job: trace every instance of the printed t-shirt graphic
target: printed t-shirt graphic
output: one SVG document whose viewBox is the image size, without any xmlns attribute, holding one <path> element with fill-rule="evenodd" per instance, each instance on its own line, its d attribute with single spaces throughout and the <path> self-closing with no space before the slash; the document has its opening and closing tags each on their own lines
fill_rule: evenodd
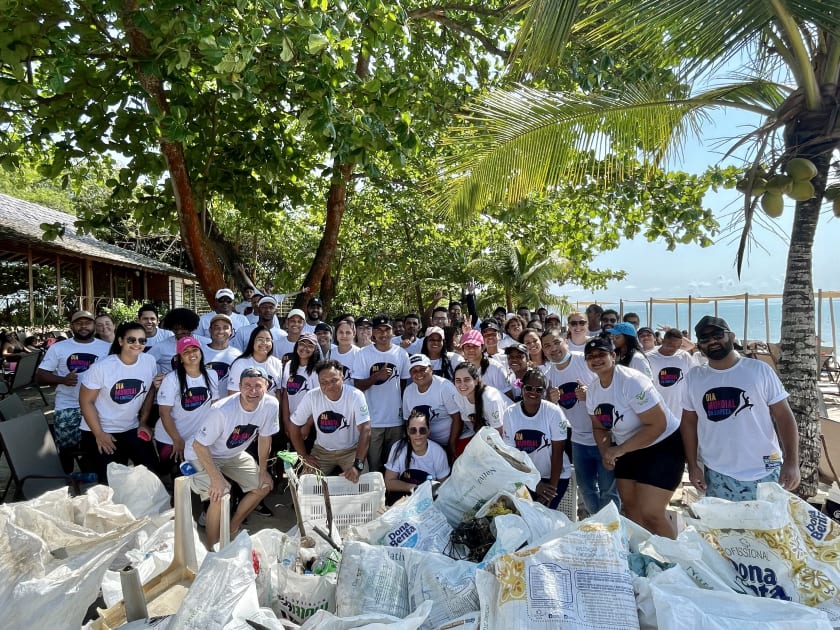
<svg viewBox="0 0 840 630">
<path fill-rule="evenodd" d="M 75 371 L 80 374 L 88 370 L 90 367 L 98 358 L 96 354 L 79 352 L 67 356 L 66 365 L 68 372 Z"/>
<path fill-rule="evenodd" d="M 601 403 L 596 406 L 593 414 L 598 422 L 602 425 L 604 429 L 612 429 L 615 424 L 621 420 L 617 415 L 615 407 L 609 403 Z"/>
<path fill-rule="evenodd" d="M 392 375 L 388 378 L 389 382 L 392 379 L 397 378 L 397 366 L 391 363 L 385 362 L 380 362 L 378 363 L 374 363 L 370 368 L 370 376 L 374 376 L 376 374 L 381 370 L 390 368 L 392 371 Z"/>
<path fill-rule="evenodd" d="M 659 385 L 663 387 L 671 387 L 683 380 L 683 372 L 681 368 L 677 367 L 666 367 L 659 370 L 657 376 Z"/>
<path fill-rule="evenodd" d="M 244 425 L 237 425 L 230 433 L 225 442 L 228 449 L 235 449 L 250 440 L 259 436 L 259 430 L 257 426 L 252 424 L 248 424 Z"/>
<path fill-rule="evenodd" d="M 181 407 L 186 411 L 193 411 L 199 408 L 211 399 L 211 395 L 210 391 L 207 387 L 201 386 L 188 388 L 181 396 Z"/>
<path fill-rule="evenodd" d="M 145 384 L 141 379 L 126 378 L 114 383 L 109 392 L 110 397 L 113 402 L 120 405 L 130 403 L 137 397 L 143 395 L 146 391 Z"/>
<path fill-rule="evenodd" d="M 349 423 L 342 413 L 330 410 L 326 410 L 319 414 L 317 420 L 316 419 L 317 428 L 324 433 L 330 434 L 344 428 L 349 428 Z"/>
<path fill-rule="evenodd" d="M 735 387 L 717 387 L 709 390 L 703 395 L 702 403 L 708 419 L 713 422 L 718 422 L 736 416 L 742 411 L 753 407 L 745 390 Z"/>
</svg>

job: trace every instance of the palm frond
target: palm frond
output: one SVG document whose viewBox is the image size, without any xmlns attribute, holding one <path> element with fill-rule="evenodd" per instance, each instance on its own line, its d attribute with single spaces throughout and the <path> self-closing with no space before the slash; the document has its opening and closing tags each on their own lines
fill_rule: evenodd
<svg viewBox="0 0 840 630">
<path fill-rule="evenodd" d="M 517 36 L 509 61 L 520 60 L 523 74 L 536 72 L 555 63 L 566 44 L 573 26 L 578 16 L 580 5 L 586 3 L 579 0 L 539 0 L 527 4 L 527 11 Z"/>
</svg>

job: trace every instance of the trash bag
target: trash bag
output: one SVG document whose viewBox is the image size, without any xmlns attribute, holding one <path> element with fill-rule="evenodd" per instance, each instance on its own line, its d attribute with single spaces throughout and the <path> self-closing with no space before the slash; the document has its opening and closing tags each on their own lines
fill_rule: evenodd
<svg viewBox="0 0 840 630">
<path fill-rule="evenodd" d="M 432 630 L 453 621 L 465 615 L 479 610 L 480 604 L 475 582 L 476 564 L 465 560 L 455 560 L 442 554 L 419 551 L 409 549 L 405 551 L 405 565 L 408 587 L 409 608 L 416 609 L 425 601 L 429 600 L 435 603 L 421 629 Z"/>
<path fill-rule="evenodd" d="M 360 542 L 348 542 L 344 548 L 338 578 L 336 593 L 336 614 L 340 617 L 352 617 L 368 614 L 386 615 L 402 619 L 409 613 L 407 578 L 404 566 L 405 557 L 403 548 L 373 546 Z"/>
<path fill-rule="evenodd" d="M 293 568 L 277 562 L 271 568 L 271 578 L 273 597 L 271 604 L 272 610 L 279 616 L 301 624 L 318 611 L 325 610 L 333 613 L 336 609 L 336 592 L 337 576 L 334 572 L 326 575 L 305 574 L 297 573 Z"/>
<path fill-rule="evenodd" d="M 131 467 L 112 462 L 107 467 L 107 473 L 109 485 L 114 491 L 113 501 L 127 506 L 135 518 L 155 515 L 170 509 L 170 497 L 158 476 L 142 465 Z"/>
<path fill-rule="evenodd" d="M 410 614 L 403 617 L 399 617 L 378 613 L 363 614 L 345 617 L 340 617 L 324 610 L 319 611 L 301 626 L 301 630 L 418 630 L 421 626 L 434 605 L 433 601 L 426 601 Z"/>
</svg>

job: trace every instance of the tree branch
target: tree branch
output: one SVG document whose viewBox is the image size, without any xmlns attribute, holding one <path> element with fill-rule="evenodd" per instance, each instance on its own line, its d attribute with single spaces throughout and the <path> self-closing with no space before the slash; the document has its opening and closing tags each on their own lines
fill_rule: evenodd
<svg viewBox="0 0 840 630">
<path fill-rule="evenodd" d="M 429 17 L 430 14 L 444 14 L 449 11 L 462 11 L 490 17 L 498 17 L 509 13 L 525 4 L 522 0 L 519 0 L 497 9 L 492 9 L 484 6 L 468 4 L 462 4 L 432 5 L 412 10 L 407 12 L 409 19 L 420 17 Z"/>
<path fill-rule="evenodd" d="M 409 13 L 409 19 L 425 18 L 438 23 L 444 27 L 479 40 L 488 52 L 498 56 L 504 60 L 507 60 L 508 52 L 498 47 L 495 42 L 491 38 L 472 27 L 461 23 L 446 16 L 445 9 L 437 10 L 430 8 L 425 8 Z"/>
</svg>

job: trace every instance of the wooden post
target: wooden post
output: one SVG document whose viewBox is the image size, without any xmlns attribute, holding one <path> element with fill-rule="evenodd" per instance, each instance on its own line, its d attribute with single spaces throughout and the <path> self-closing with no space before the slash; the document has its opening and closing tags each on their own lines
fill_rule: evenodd
<svg viewBox="0 0 840 630">
<path fill-rule="evenodd" d="M 679 317 L 679 302 L 675 301 L 674 303 L 675 313 L 675 327 L 679 330 L 681 330 L 680 326 Z"/>
<path fill-rule="evenodd" d="M 836 355 L 837 349 L 837 345 L 835 327 L 835 318 L 833 304 L 833 298 L 829 296 L 829 307 L 832 338 L 833 353 Z"/>
<path fill-rule="evenodd" d="M 31 247 L 28 247 L 28 286 L 29 308 L 29 313 L 30 327 L 34 327 L 35 321 L 34 285 L 33 266 L 33 259 Z"/>
<path fill-rule="evenodd" d="M 85 291 L 83 293 L 84 310 L 88 310 L 96 315 L 94 304 L 95 303 L 93 271 L 93 262 L 89 259 L 85 259 L 84 278 Z"/>
<path fill-rule="evenodd" d="M 749 294 L 745 292 L 744 297 L 744 335 L 742 339 L 742 343 L 746 348 L 746 343 L 748 339 L 749 310 Z"/>
<path fill-rule="evenodd" d="M 688 326 L 687 328 L 690 335 L 693 321 L 692 310 L 692 297 L 690 294 L 688 297 Z"/>
<path fill-rule="evenodd" d="M 61 258 L 57 254 L 55 263 L 56 273 L 56 295 L 57 315 L 58 321 L 64 321 L 63 301 L 61 289 Z"/>
<path fill-rule="evenodd" d="M 765 327 L 765 341 L 768 345 L 770 342 L 770 333 L 769 310 L 769 301 L 766 296 L 764 299 L 764 305 Z"/>
<path fill-rule="evenodd" d="M 817 328 L 816 332 L 817 338 L 817 346 L 816 350 L 817 360 L 817 378 L 819 379 L 823 362 L 822 351 L 823 340 L 822 335 L 822 289 L 818 289 L 817 306 Z"/>
</svg>

